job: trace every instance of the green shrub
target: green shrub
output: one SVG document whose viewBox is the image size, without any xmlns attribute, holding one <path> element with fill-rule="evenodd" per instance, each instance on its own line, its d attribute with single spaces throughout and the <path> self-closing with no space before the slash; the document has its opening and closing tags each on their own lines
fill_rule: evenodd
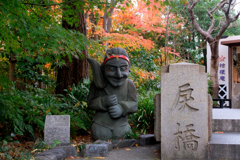
<svg viewBox="0 0 240 160">
<path fill-rule="evenodd" d="M 211 91 L 212 93 L 212 88 L 213 82 L 214 81 L 210 80 L 210 75 L 208 73 L 208 94 L 212 94 Z"/>
<path fill-rule="evenodd" d="M 131 124 L 133 129 L 139 129 L 141 134 L 152 133 L 153 133 L 154 127 L 154 98 L 156 93 L 157 95 L 157 91 L 141 91 L 143 92 L 139 95 L 138 96 L 138 110 L 136 113 L 132 114 L 129 116 L 130 124 Z"/>
<path fill-rule="evenodd" d="M 156 70 L 157 67 L 155 63 L 154 64 L 154 59 L 155 59 L 158 57 L 152 53 L 147 52 L 142 46 L 140 50 L 134 50 L 134 51 L 130 49 L 127 49 L 129 54 L 130 54 L 130 58 L 131 64 L 132 66 L 140 68 L 149 72 L 152 71 Z"/>
<path fill-rule="evenodd" d="M 33 136 L 33 127 L 30 125 L 25 123 L 24 114 L 25 114 L 25 110 L 23 110 L 23 107 L 28 104 L 24 102 L 23 98 L 25 95 L 24 96 L 22 92 L 20 92 L 16 89 L 14 84 L 10 82 L 7 78 L 1 75 L 0 78 L 0 84 L 1 88 L 0 93 L 0 122 L 1 126 L 0 127 L 0 131 L 1 135 L 0 140 L 2 139 L 11 140 L 11 138 L 10 134 L 12 133 L 21 134 L 26 131 L 32 134 Z"/>
<path fill-rule="evenodd" d="M 77 86 L 73 85 L 71 89 L 70 87 L 70 90 L 64 90 L 67 92 L 67 96 L 63 98 L 63 101 L 71 105 L 65 109 L 59 111 L 70 114 L 71 118 L 73 123 L 71 123 L 71 131 L 73 134 L 74 137 L 76 134 L 77 126 L 86 130 L 90 130 L 92 122 L 91 123 L 92 116 L 93 118 L 94 111 L 88 109 L 87 106 L 87 99 L 89 91 L 90 86 L 90 82 L 89 79 L 84 79 L 83 82 L 78 84 Z"/>
<path fill-rule="evenodd" d="M 73 89 L 66 97 L 62 95 L 53 95 L 49 93 L 43 89 L 35 88 L 31 86 L 27 85 L 26 90 L 20 90 L 15 88 L 15 84 L 11 82 L 5 77 L 1 75 L 0 80 L 0 114 L 4 116 L 0 116 L 0 131 L 1 135 L 0 140 L 5 139 L 11 142 L 11 133 L 18 134 L 31 134 L 34 138 L 34 128 L 36 128 L 39 132 L 43 132 L 46 115 L 70 115 L 71 119 L 71 129 L 72 135 L 76 135 L 76 130 L 81 129 L 89 129 L 91 125 L 91 121 L 88 115 L 92 115 L 90 111 L 87 110 L 87 106 L 86 99 L 88 94 L 90 82 L 84 81 L 84 83 L 80 83 L 77 87 L 73 86 Z"/>
</svg>

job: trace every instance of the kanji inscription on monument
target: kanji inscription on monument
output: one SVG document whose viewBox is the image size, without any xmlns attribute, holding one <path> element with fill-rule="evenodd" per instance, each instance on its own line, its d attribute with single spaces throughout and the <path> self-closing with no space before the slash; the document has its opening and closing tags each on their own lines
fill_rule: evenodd
<svg viewBox="0 0 240 160">
<path fill-rule="evenodd" d="M 178 127 L 177 132 L 173 134 L 177 137 L 174 140 L 175 144 L 175 148 L 179 150 L 180 150 L 180 142 L 182 142 L 185 150 L 190 149 L 194 151 L 196 151 L 198 147 L 198 140 L 196 139 L 201 138 L 197 136 L 192 133 L 196 131 L 194 129 L 190 129 L 188 128 L 195 126 L 192 124 L 186 125 L 186 129 L 185 131 L 181 131 L 179 130 L 180 126 L 180 123 L 177 123 Z"/>
<path fill-rule="evenodd" d="M 179 63 L 177 64 L 172 64 L 167 66 L 163 66 L 161 70 L 161 139 L 161 159 L 203 159 L 207 158 L 208 129 L 208 104 L 207 81 L 207 75 L 204 66 L 188 63 Z"/>
<path fill-rule="evenodd" d="M 179 85 L 179 89 L 176 99 L 172 108 L 175 109 L 178 105 L 179 104 L 180 104 L 180 108 L 179 106 L 178 110 L 185 110 L 183 109 L 187 108 L 194 111 L 198 111 L 199 109 L 193 107 L 188 104 L 188 101 L 192 101 L 195 99 L 191 96 L 193 89 L 194 88 L 190 88 L 190 84 L 188 83 L 185 84 L 180 86 Z"/>
</svg>

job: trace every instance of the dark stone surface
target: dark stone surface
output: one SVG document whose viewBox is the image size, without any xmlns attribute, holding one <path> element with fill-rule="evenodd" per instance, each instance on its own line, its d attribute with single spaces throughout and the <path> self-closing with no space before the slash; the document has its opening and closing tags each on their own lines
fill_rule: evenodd
<svg viewBox="0 0 240 160">
<path fill-rule="evenodd" d="M 154 98 L 154 133 L 156 141 L 160 141 L 161 139 L 161 94 L 156 94 Z"/>
<path fill-rule="evenodd" d="M 158 144 L 155 145 L 142 146 L 136 147 L 129 147 L 127 148 L 131 150 L 127 150 L 123 148 L 115 149 L 108 153 L 108 156 L 103 159 L 106 160 L 160 160 L 160 145 Z M 76 160 L 86 160 L 86 158 L 81 158 L 83 157 L 75 159 Z M 90 156 L 88 160 L 97 160 L 94 158 L 90 158 Z"/>
<path fill-rule="evenodd" d="M 108 148 L 108 152 L 109 152 L 113 149 L 113 145 L 112 142 L 108 142 L 100 140 L 98 140 L 93 143 L 95 144 L 107 144 Z"/>
<path fill-rule="evenodd" d="M 71 146 L 59 146 L 51 149 L 38 154 L 38 155 L 35 156 L 35 159 L 40 160 L 64 160 L 70 156 L 77 157 L 78 155 L 77 149 L 75 147 Z"/>
<path fill-rule="evenodd" d="M 54 155 L 56 156 L 57 160 L 64 160 L 65 158 L 64 159 L 64 154 L 60 152 L 48 150 L 49 151 L 47 151 L 40 153 L 41 156 Z"/>
<path fill-rule="evenodd" d="M 108 148 L 107 144 L 87 144 L 81 153 L 81 156 L 86 157 L 106 157 L 108 153 Z"/>
<path fill-rule="evenodd" d="M 46 155 L 48 153 L 52 153 L 56 156 L 58 160 L 63 160 L 68 157 L 66 157 L 66 152 L 62 149 L 50 149 L 50 150 L 43 152 L 42 155 Z"/>
<path fill-rule="evenodd" d="M 240 145 L 235 145 L 231 144 L 233 145 L 227 144 L 210 144 L 209 149 L 210 147 L 210 159 L 220 159 L 235 160 L 239 160 L 240 158 L 240 154 L 238 152 L 240 149 Z"/>
<path fill-rule="evenodd" d="M 113 148 L 117 148 L 118 146 L 118 148 L 131 147 L 136 146 L 134 145 L 138 143 L 138 141 L 134 139 L 125 139 L 123 140 L 116 140 L 112 141 L 113 147 Z"/>
<path fill-rule="evenodd" d="M 35 157 L 36 160 L 58 160 L 56 155 L 52 153 L 49 153 L 45 154 L 39 154 L 36 156 Z"/>
<path fill-rule="evenodd" d="M 240 120 L 238 119 L 213 119 L 212 122 L 212 130 L 213 132 L 217 131 L 230 132 L 240 132 Z"/>
<path fill-rule="evenodd" d="M 139 140 L 139 146 L 151 145 L 156 144 L 158 143 L 155 138 L 154 135 L 155 134 L 149 134 L 145 135 L 140 135 Z"/>
<path fill-rule="evenodd" d="M 52 149 L 63 149 L 65 151 L 66 155 L 65 159 L 66 158 L 70 156 L 77 157 L 78 155 L 77 149 L 75 147 L 71 146 L 67 145 L 69 146 L 58 146 Z"/>
<path fill-rule="evenodd" d="M 209 152 L 210 150 L 209 158 L 212 159 L 221 159 L 236 160 L 240 159 L 240 153 L 239 155 L 240 145 L 240 133 L 214 133 L 213 132 L 211 141 L 209 143 Z"/>
</svg>

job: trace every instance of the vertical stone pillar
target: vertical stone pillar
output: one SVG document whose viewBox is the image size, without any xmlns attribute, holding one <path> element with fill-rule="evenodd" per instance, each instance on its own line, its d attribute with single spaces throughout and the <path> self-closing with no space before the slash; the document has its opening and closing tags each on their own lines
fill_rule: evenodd
<svg viewBox="0 0 240 160">
<path fill-rule="evenodd" d="M 154 121 L 154 134 L 156 141 L 160 141 L 161 139 L 161 94 L 156 94 L 154 98 L 154 118 L 155 116 Z"/>
<path fill-rule="evenodd" d="M 205 72 L 205 67 L 200 65 L 188 63 L 179 63 L 161 67 L 161 73 L 161 160 L 178 159 L 207 159 L 207 154 L 208 134 L 208 110 L 207 75 Z"/>
</svg>

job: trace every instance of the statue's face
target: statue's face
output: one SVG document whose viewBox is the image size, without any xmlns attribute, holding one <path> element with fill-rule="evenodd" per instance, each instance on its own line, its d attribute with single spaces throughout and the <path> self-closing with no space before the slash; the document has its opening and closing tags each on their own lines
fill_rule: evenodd
<svg viewBox="0 0 240 160">
<path fill-rule="evenodd" d="M 108 60 L 105 65 L 104 69 L 105 73 L 105 75 L 108 81 L 111 85 L 115 87 L 119 87 L 123 85 L 128 76 L 129 72 L 129 66 L 127 61 L 123 59 L 119 58 L 114 58 L 109 60 Z"/>
</svg>

